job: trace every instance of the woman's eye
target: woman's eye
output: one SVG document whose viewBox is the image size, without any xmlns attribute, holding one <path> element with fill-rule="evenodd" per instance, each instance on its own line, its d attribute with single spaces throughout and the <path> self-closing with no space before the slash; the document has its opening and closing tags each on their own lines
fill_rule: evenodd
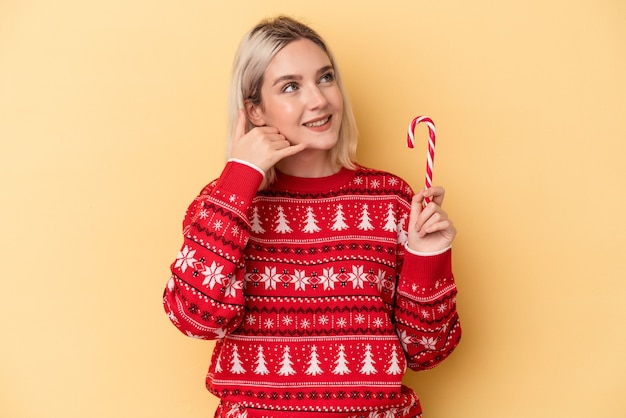
<svg viewBox="0 0 626 418">
<path fill-rule="evenodd" d="M 328 72 L 321 77 L 320 81 L 323 82 L 330 82 L 334 81 L 335 77 L 334 78 L 334 73 L 330 72 Z"/>
<path fill-rule="evenodd" d="M 282 92 L 285 93 L 293 92 L 293 91 L 297 90 L 298 87 L 296 83 L 292 82 L 290 82 L 283 87 Z"/>
</svg>

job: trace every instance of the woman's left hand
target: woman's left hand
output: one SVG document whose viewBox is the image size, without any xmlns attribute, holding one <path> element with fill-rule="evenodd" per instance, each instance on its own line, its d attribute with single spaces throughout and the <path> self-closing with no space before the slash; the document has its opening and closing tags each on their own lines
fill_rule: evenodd
<svg viewBox="0 0 626 418">
<path fill-rule="evenodd" d="M 412 203 L 408 229 L 408 247 L 412 250 L 420 252 L 436 252 L 442 250 L 451 245 L 456 233 L 456 229 L 446 213 L 441 207 L 444 199 L 445 191 L 444 187 L 432 187 L 428 189 L 419 191 L 413 198 Z M 423 203 L 425 197 L 431 198 L 431 202 L 423 208 Z"/>
</svg>

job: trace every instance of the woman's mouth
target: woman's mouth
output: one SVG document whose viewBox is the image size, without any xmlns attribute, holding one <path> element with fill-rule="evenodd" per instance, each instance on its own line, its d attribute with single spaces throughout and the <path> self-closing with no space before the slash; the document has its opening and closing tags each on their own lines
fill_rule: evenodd
<svg viewBox="0 0 626 418">
<path fill-rule="evenodd" d="M 310 122 L 304 123 L 303 125 L 310 128 L 315 128 L 320 127 L 324 125 L 330 121 L 331 116 L 328 116 L 324 118 Z"/>
</svg>

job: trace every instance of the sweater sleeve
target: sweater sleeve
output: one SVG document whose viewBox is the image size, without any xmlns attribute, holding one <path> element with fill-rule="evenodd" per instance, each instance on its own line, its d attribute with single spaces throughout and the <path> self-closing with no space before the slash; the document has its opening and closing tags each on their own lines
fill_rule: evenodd
<svg viewBox="0 0 626 418">
<path fill-rule="evenodd" d="M 163 300 L 164 308 L 172 323 L 182 332 L 191 337 L 206 339 L 222 338 L 240 325 L 244 310 L 244 274 L 243 253 L 248 241 L 250 226 L 247 215 L 247 211 L 263 178 L 262 174 L 253 168 L 235 161 L 229 161 L 218 179 L 206 186 L 190 205 L 185 215 L 183 223 L 183 241 L 181 249 L 171 267 L 171 276 L 164 291 Z"/>
<path fill-rule="evenodd" d="M 457 291 L 451 267 L 451 250 L 449 249 L 440 254 L 424 256 L 407 251 L 404 255 L 398 286 L 395 313 L 396 326 L 399 337 L 408 359 L 408 367 L 415 371 L 433 368 L 449 356 L 459 343 L 461 335 L 461 328 L 456 307 L 456 297 Z"/>
</svg>

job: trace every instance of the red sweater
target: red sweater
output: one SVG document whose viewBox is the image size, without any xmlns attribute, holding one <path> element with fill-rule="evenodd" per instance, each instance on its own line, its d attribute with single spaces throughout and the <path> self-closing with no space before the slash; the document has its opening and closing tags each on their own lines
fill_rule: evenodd
<svg viewBox="0 0 626 418">
<path fill-rule="evenodd" d="M 182 332 L 191 337 L 217 340 L 206 381 L 208 389 L 222 400 L 216 416 L 265 417 L 357 417 L 420 416 L 421 410 L 417 396 L 400 382 L 407 366 L 414 370 L 430 369 L 446 358 L 458 344 L 461 334 L 456 307 L 456 289 L 451 268 L 451 250 L 426 256 L 407 251 L 405 244 L 412 189 L 398 176 L 366 168 L 346 169 L 326 178 L 298 178 L 278 173 L 277 181 L 266 190 L 258 191 L 263 176 L 256 170 L 238 162 L 229 162 L 218 180 L 211 182 L 191 204 L 183 221 L 183 246 L 171 268 L 172 275 L 164 292 L 164 307 L 170 319 Z"/>
</svg>

